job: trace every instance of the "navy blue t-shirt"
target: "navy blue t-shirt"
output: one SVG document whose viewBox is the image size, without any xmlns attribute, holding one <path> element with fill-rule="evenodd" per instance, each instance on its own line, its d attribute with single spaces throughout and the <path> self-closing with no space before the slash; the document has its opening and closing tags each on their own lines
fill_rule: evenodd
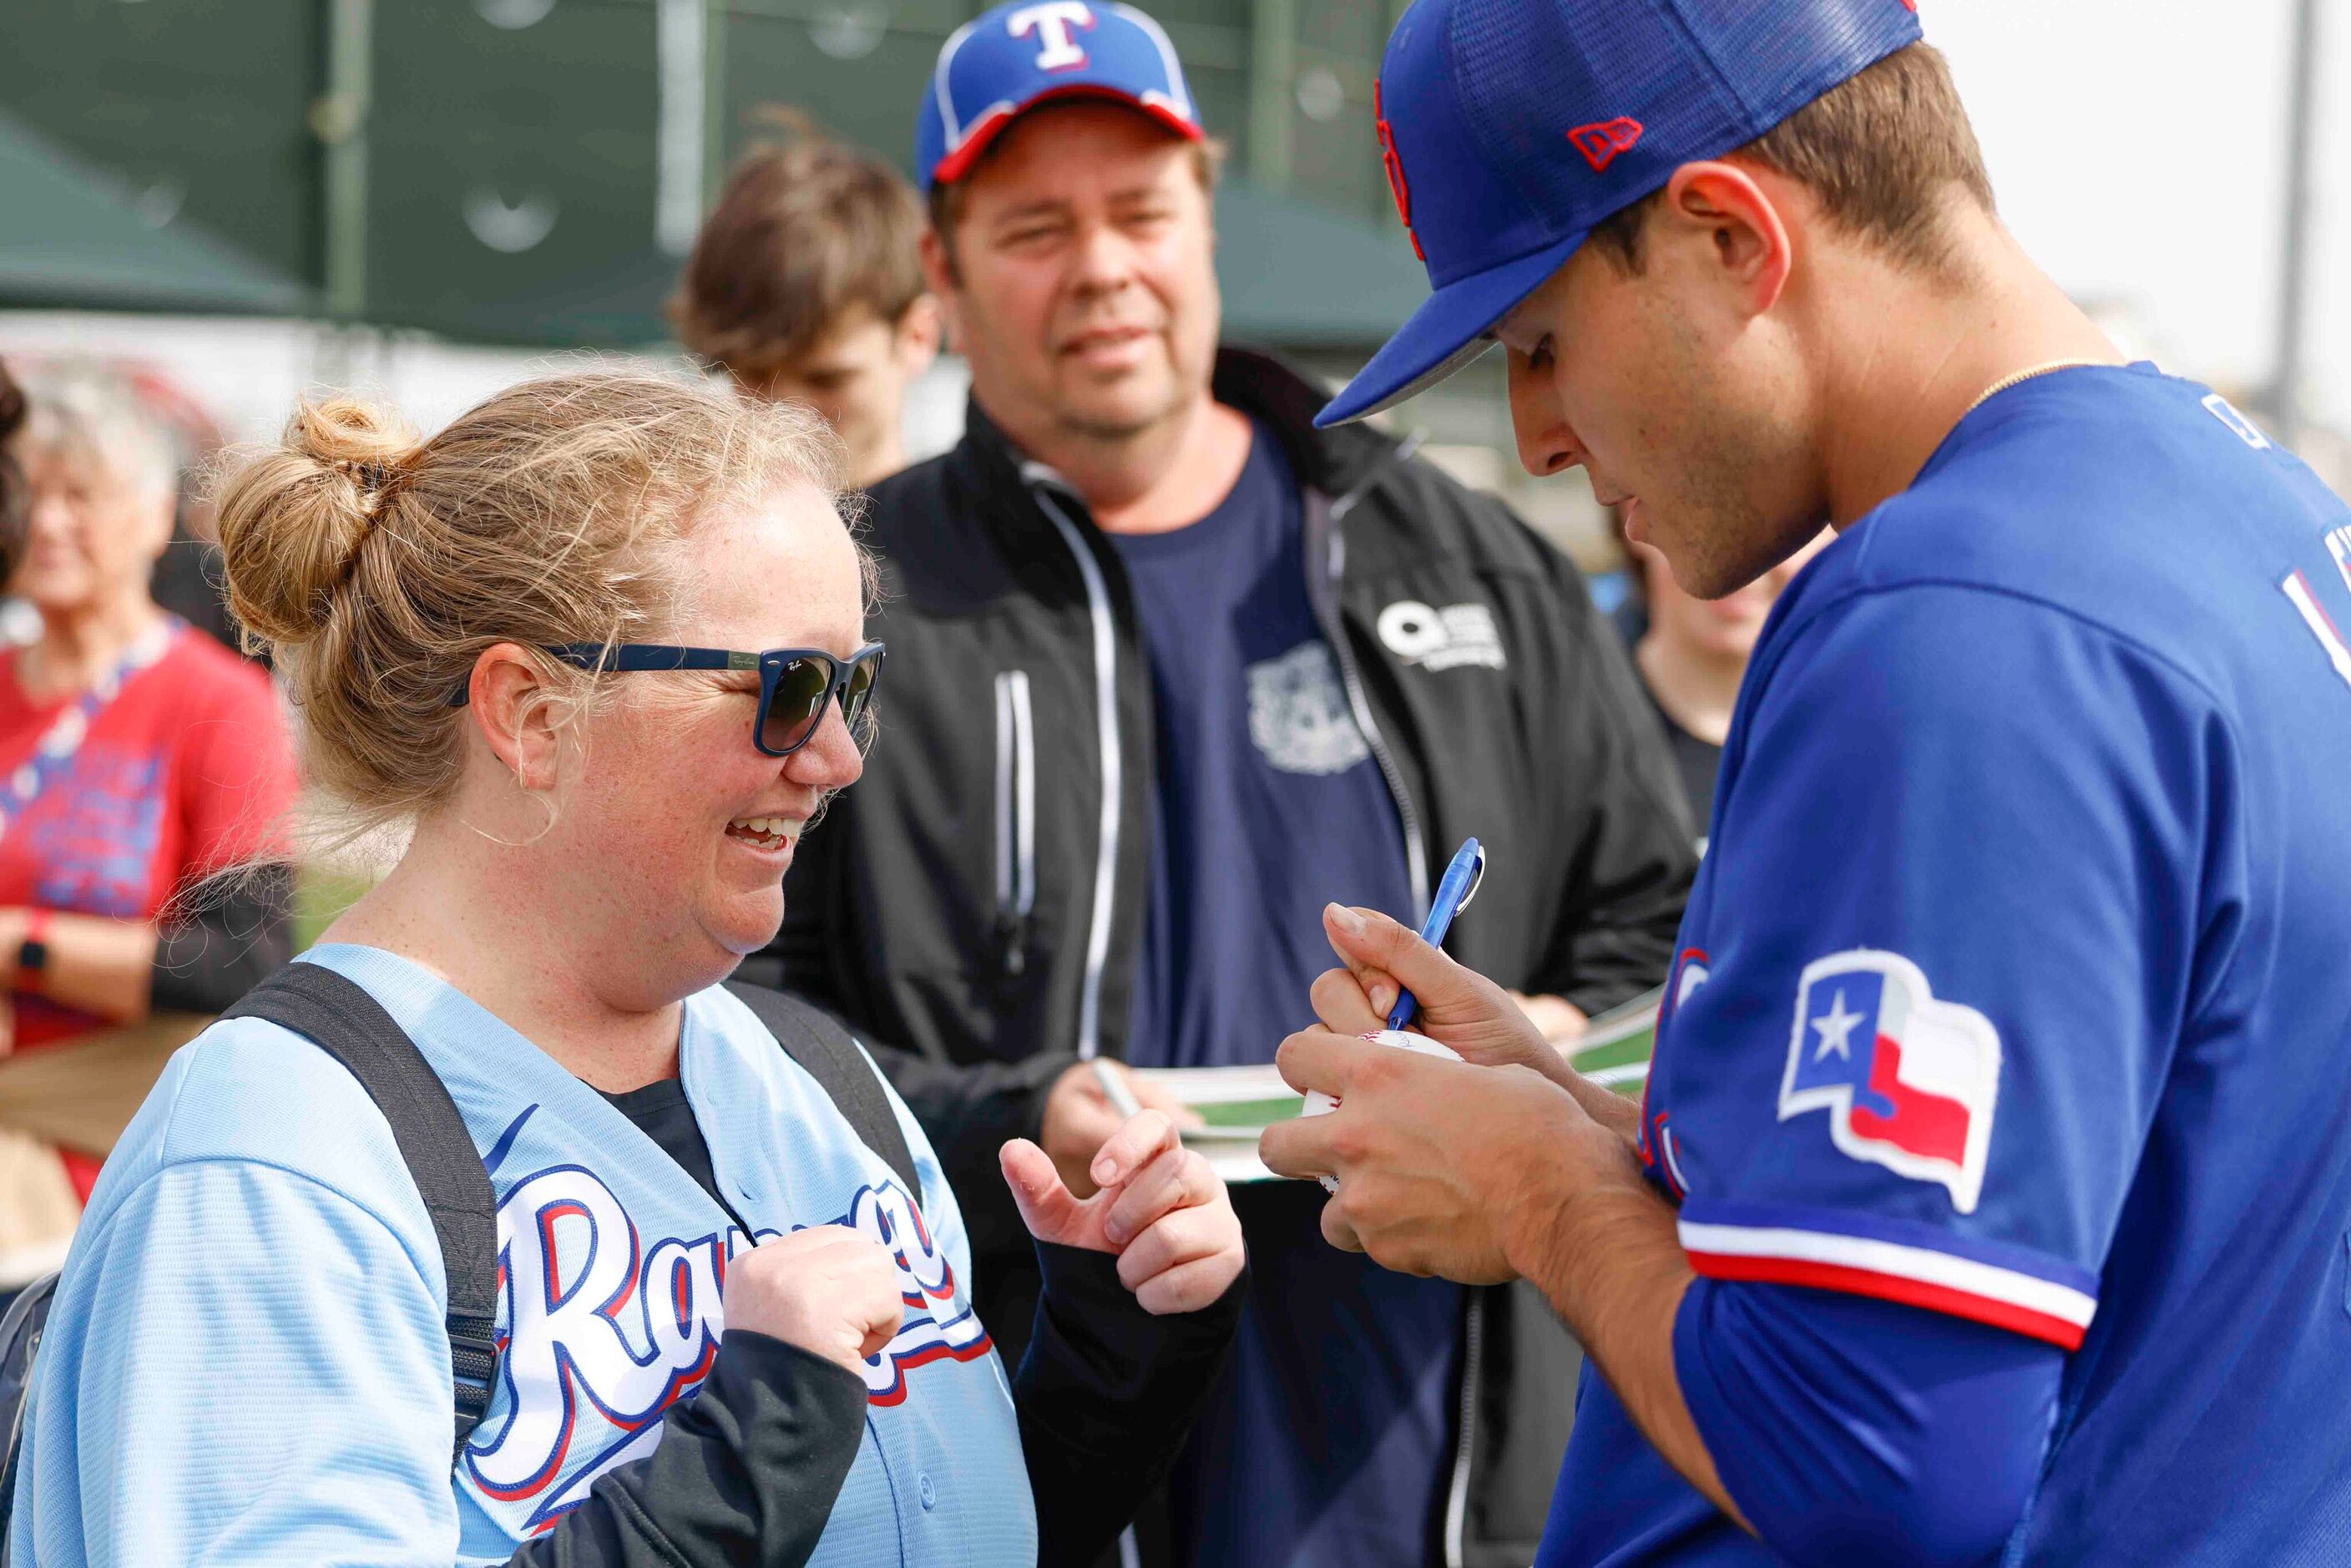
<svg viewBox="0 0 2351 1568">
<path fill-rule="evenodd" d="M 1126 567 L 1152 673 L 1157 719 L 1151 873 L 1129 1055 L 1137 1065 L 1194 1067 L 1269 1062 L 1284 1035 L 1311 1022 L 1311 981 L 1335 963 L 1320 920 L 1332 900 L 1412 915 L 1402 824 L 1307 598 L 1301 490 L 1277 440 L 1260 426 L 1245 468 L 1226 499 L 1198 522 L 1167 534 L 1113 537 Z M 1320 1190 L 1284 1183 L 1236 1190 L 1256 1281 L 1231 1364 L 1174 1477 L 1174 1512 L 1186 1561 L 1311 1568 L 1424 1563 L 1449 1453 L 1448 1387 L 1463 1298 L 1458 1286 L 1396 1275 L 1330 1247 L 1319 1233 Z"/>
<path fill-rule="evenodd" d="M 1400 820 L 1306 594 L 1301 495 L 1278 440 L 1260 427 L 1245 467 L 1227 498 L 1197 523 L 1166 533 L 1112 538 L 1126 567 L 1153 674 L 1157 761 L 1149 887 L 1128 1058 L 1136 1066 L 1188 1068 L 1269 1062 L 1281 1037 L 1313 1021 L 1307 988 L 1335 963 L 1320 915 L 1331 901 L 1411 915 L 1411 893 Z"/>
</svg>

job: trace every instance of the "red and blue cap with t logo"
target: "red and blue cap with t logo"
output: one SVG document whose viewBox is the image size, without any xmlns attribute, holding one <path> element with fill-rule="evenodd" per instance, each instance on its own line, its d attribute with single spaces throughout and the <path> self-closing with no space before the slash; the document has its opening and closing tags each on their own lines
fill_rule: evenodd
<svg viewBox="0 0 2351 1568">
<path fill-rule="evenodd" d="M 1443 380 L 1490 347 L 1490 329 L 1566 261 L 1600 221 L 1662 187 L 1679 164 L 1718 157 L 1754 140 L 1822 94 L 1921 37 L 1913 0 L 1416 0 L 1389 39 L 1375 95 L 1376 125 L 1392 192 L 1436 292 L 1317 418 L 1325 426 L 1373 414 Z"/>
<path fill-rule="evenodd" d="M 1134 6 L 1098 0 L 1014 0 L 985 13 L 955 32 L 943 47 L 916 120 L 916 173 L 923 191 L 961 179 L 989 144 L 1021 113 L 1047 99 L 1092 97 L 1123 102 L 1152 117 L 1177 136 L 1198 141 L 1205 134 L 1175 50 L 1160 25 Z"/>
</svg>

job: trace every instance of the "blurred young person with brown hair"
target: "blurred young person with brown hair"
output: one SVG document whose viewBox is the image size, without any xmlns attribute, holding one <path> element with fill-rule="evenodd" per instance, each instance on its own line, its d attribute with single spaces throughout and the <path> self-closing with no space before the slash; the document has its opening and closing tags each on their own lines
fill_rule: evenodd
<svg viewBox="0 0 2351 1568">
<path fill-rule="evenodd" d="M 933 363 L 941 330 L 936 305 L 927 293 L 918 261 L 921 212 L 904 179 L 883 159 L 825 136 L 799 110 L 777 108 L 767 114 L 783 139 L 753 146 L 739 161 L 700 232 L 669 311 L 684 346 L 758 396 L 804 402 L 816 409 L 848 445 L 852 486 L 865 488 L 904 465 L 904 413 L 908 387 Z"/>
</svg>

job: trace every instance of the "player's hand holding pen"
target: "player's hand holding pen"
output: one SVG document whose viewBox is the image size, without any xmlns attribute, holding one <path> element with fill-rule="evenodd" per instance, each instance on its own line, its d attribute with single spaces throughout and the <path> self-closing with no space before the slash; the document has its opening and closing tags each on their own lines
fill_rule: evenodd
<svg viewBox="0 0 2351 1568">
<path fill-rule="evenodd" d="M 1322 1229 L 1335 1246 L 1368 1252 L 1387 1268 L 1473 1283 L 1499 1282 L 1524 1271 L 1516 1259 L 1545 1218 L 1530 1188 L 1540 1165 L 1547 1189 L 1565 1197 L 1588 1186 L 1578 1171 L 1620 1180 L 1632 1172 L 1638 1109 L 1576 1075 L 1505 991 L 1383 915 L 1333 906 L 1325 911 L 1325 930 L 1346 967 L 1325 974 L 1312 988 L 1319 1025 L 1285 1040 L 1276 1060 L 1285 1080 L 1302 1092 L 1322 1091 L 1342 1102 L 1332 1113 L 1275 1124 L 1262 1136 L 1259 1154 L 1269 1167 L 1286 1176 L 1336 1177 L 1339 1192 L 1324 1208 Z M 1357 1038 L 1383 1027 L 1404 987 L 1420 1003 L 1416 1027 L 1463 1058 L 1458 1063 L 1402 1051 Z"/>
<path fill-rule="evenodd" d="M 1388 1027 L 1400 988 L 1408 986 L 1419 1007 L 1407 1028 L 1442 1041 L 1466 1061 L 1487 1067 L 1525 1066 L 1569 1090 L 1590 1113 L 1632 1139 L 1638 1132 L 1638 1105 L 1581 1077 L 1519 998 L 1476 971 L 1468 968 L 1384 914 L 1333 905 L 1325 911 L 1325 931 L 1344 967 L 1324 972 L 1311 988 L 1320 1031 L 1356 1037 Z"/>
</svg>

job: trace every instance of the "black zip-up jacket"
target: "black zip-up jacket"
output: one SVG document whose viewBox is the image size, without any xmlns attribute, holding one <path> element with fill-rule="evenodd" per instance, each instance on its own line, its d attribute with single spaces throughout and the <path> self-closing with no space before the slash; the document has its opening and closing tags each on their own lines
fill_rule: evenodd
<svg viewBox="0 0 2351 1568">
<path fill-rule="evenodd" d="M 998 1170 L 1003 1140 L 1037 1134 L 1050 1085 L 1081 1054 L 1123 1055 L 1144 905 L 1155 736 L 1150 674 L 1120 559 L 1066 484 L 1019 456 L 975 404 L 959 446 L 874 487 L 866 538 L 882 563 L 883 601 L 869 632 L 890 645 L 876 741 L 863 778 L 805 835 L 787 880 L 783 932 L 745 977 L 789 985 L 895 1046 L 883 1065 L 927 1129 L 963 1200 L 989 1328 L 1029 1322 L 1037 1291 L 1028 1241 Z M 1694 867 L 1692 840 L 1665 741 L 1620 643 L 1572 566 L 1496 499 L 1471 492 L 1365 426 L 1314 430 L 1322 392 L 1271 359 L 1228 348 L 1218 357 L 1214 394 L 1276 432 L 1303 487 L 1309 595 L 1405 826 L 1415 900 L 1425 909 L 1434 872 L 1465 836 L 1482 839 L 1489 862 L 1473 915 L 1454 926 L 1447 950 L 1503 984 L 1600 1010 L 1661 983 Z M 1531 1559 L 1571 1421 L 1577 1354 L 1538 1296 L 1525 1287 L 1476 1292 L 1466 1322 L 1459 1448 L 1448 1498 L 1447 1558 L 1471 1564 Z"/>
</svg>

